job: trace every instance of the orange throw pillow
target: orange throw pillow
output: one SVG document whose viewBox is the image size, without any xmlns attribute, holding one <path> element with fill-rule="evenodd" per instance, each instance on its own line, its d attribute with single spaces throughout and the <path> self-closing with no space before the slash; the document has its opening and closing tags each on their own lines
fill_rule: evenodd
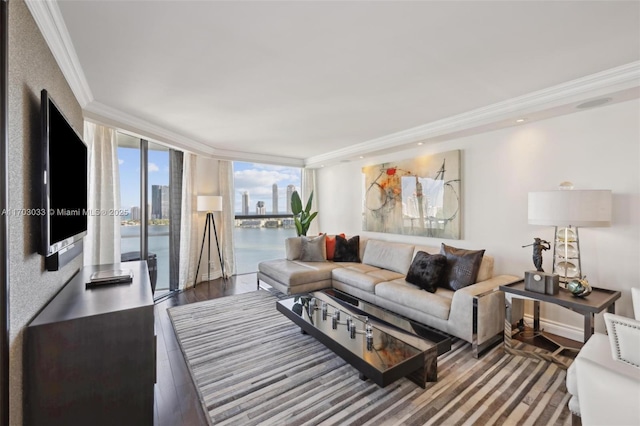
<svg viewBox="0 0 640 426">
<path fill-rule="evenodd" d="M 335 249 L 336 239 L 335 235 L 330 236 L 328 234 L 325 239 L 326 245 L 326 250 L 327 260 L 332 260 L 334 256 Z M 346 234 L 343 233 L 339 234 L 341 237 L 345 238 L 345 235 Z M 318 234 L 322 236 L 322 233 Z"/>
</svg>

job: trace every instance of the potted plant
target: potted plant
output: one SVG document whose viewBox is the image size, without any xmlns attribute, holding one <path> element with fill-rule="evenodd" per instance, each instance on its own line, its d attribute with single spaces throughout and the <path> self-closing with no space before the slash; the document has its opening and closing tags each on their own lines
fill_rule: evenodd
<svg viewBox="0 0 640 426">
<path fill-rule="evenodd" d="M 304 211 L 302 207 L 302 201 L 297 191 L 293 191 L 291 199 L 291 207 L 298 236 L 306 235 L 312 220 L 317 216 L 317 212 L 311 213 L 311 209 L 313 196 L 313 191 L 311 192 Z"/>
</svg>

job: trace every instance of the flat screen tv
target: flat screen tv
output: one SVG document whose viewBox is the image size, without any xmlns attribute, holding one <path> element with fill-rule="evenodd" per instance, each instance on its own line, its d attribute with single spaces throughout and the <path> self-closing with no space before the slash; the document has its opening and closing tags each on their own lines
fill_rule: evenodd
<svg viewBox="0 0 640 426">
<path fill-rule="evenodd" d="M 88 149 L 80 136 L 73 128 L 46 91 L 41 91 L 42 137 L 42 212 L 42 255 L 51 256 L 72 245 L 83 238 L 87 232 L 88 188 Z"/>
</svg>

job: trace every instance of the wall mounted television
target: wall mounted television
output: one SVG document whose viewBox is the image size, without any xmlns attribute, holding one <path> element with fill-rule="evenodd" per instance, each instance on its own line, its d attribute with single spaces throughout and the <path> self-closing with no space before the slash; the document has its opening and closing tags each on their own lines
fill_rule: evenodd
<svg viewBox="0 0 640 426">
<path fill-rule="evenodd" d="M 41 177 L 42 187 L 42 204 L 41 217 L 42 239 L 41 254 L 47 257 L 47 269 L 57 270 L 64 263 L 58 260 L 58 256 L 67 253 L 65 257 L 74 257 L 82 251 L 82 239 L 87 233 L 88 195 L 88 149 L 80 136 L 74 129 L 45 89 L 41 91 L 42 139 Z M 71 250 L 77 244 L 79 249 Z M 50 262 L 50 258 L 55 258 Z"/>
</svg>

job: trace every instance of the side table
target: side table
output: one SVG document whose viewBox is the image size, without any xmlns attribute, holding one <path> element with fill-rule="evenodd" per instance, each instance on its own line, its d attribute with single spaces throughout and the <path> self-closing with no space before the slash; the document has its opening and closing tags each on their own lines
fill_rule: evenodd
<svg viewBox="0 0 640 426">
<path fill-rule="evenodd" d="M 573 296 L 570 291 L 560 287 L 560 292 L 556 295 L 551 295 L 529 291 L 525 289 L 523 280 L 517 282 L 500 286 L 500 290 L 504 292 L 507 305 L 507 313 L 505 317 L 504 340 L 505 353 L 541 359 L 555 363 L 564 368 L 568 368 L 570 363 L 559 357 L 561 353 L 567 351 L 577 353 L 579 349 L 594 333 L 594 315 L 605 310 L 610 313 L 615 313 L 615 301 L 621 297 L 621 292 L 593 287 L 592 293 L 583 298 Z M 540 330 L 540 302 L 552 303 L 583 315 L 584 319 L 583 342 L 576 342 L 575 347 L 561 344 Z M 524 349 L 518 349 L 513 341 L 524 324 L 523 316 L 525 299 L 533 301 L 533 332 L 557 347 L 554 351 L 536 351 Z M 514 323 L 518 326 L 514 331 Z"/>
</svg>

